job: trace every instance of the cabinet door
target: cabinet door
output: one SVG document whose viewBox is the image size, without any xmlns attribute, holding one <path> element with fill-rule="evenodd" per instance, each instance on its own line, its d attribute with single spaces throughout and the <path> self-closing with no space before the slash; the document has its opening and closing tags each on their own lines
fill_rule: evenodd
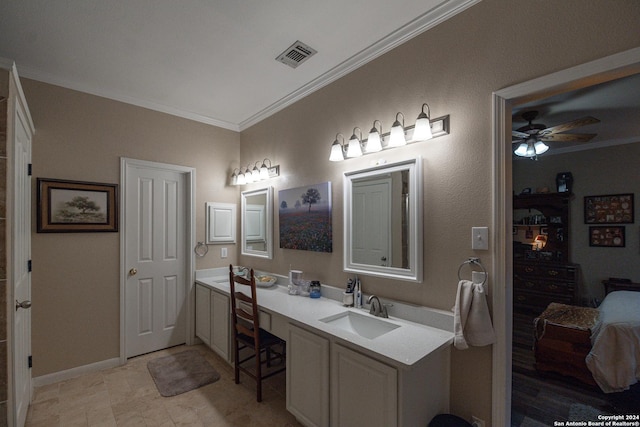
<svg viewBox="0 0 640 427">
<path fill-rule="evenodd" d="M 286 390 L 287 410 L 293 414 L 304 426 L 311 426 L 324 427 L 329 426 L 329 341 L 325 338 L 309 332 L 290 324 L 287 343 L 286 374 Z M 351 396 L 359 399 L 358 394 Z"/>
<path fill-rule="evenodd" d="M 211 291 L 206 287 L 196 283 L 195 293 L 196 304 L 195 311 L 195 335 L 202 340 L 207 346 L 211 346 L 211 316 L 210 295 Z"/>
<path fill-rule="evenodd" d="M 396 369 L 335 343 L 332 347 L 331 358 L 331 425 L 337 427 L 344 426 L 393 427 L 398 425 L 398 402 L 397 373 Z"/>
<path fill-rule="evenodd" d="M 227 361 L 231 362 L 230 353 L 230 297 L 215 291 L 211 291 L 211 342 L 210 347 Z"/>
</svg>

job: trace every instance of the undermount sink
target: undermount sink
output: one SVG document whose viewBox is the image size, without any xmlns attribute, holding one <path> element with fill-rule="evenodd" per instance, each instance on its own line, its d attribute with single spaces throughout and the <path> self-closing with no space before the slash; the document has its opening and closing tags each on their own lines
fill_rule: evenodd
<svg viewBox="0 0 640 427">
<path fill-rule="evenodd" d="M 356 313 L 351 311 L 345 311 L 319 320 L 325 323 L 342 329 L 349 332 L 369 339 L 373 339 L 385 334 L 401 326 L 369 315 Z"/>
</svg>

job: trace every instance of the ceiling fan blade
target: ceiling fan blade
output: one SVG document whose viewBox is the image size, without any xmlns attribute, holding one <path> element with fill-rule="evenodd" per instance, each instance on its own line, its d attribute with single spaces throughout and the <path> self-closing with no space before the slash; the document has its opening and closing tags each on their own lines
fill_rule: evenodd
<svg viewBox="0 0 640 427">
<path fill-rule="evenodd" d="M 514 139 L 516 140 L 512 140 L 512 144 L 521 143 L 526 141 L 523 139 Z"/>
<path fill-rule="evenodd" d="M 566 131 L 591 124 L 598 123 L 600 122 L 600 120 L 590 116 L 587 116 L 576 120 L 544 129 L 539 132 L 539 135 L 546 135 L 553 134 Z"/>
<path fill-rule="evenodd" d="M 515 131 L 512 131 L 512 136 L 519 138 L 525 139 L 530 137 L 530 134 L 522 132 L 517 131 L 513 130 Z"/>
<path fill-rule="evenodd" d="M 561 134 L 557 133 L 555 134 L 545 135 L 538 138 L 545 142 L 587 142 L 594 138 L 598 134 Z"/>
</svg>

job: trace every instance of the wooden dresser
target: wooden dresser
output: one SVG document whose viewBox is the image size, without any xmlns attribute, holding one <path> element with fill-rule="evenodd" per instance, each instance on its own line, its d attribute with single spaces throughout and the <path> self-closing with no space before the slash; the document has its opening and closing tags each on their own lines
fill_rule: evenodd
<svg viewBox="0 0 640 427">
<path fill-rule="evenodd" d="M 526 311 L 535 314 L 541 314 L 551 302 L 574 305 L 576 300 L 576 292 L 580 274 L 579 265 L 567 263 L 544 262 L 537 260 L 515 260 L 514 265 L 514 291 L 513 302 L 515 310 Z"/>
</svg>

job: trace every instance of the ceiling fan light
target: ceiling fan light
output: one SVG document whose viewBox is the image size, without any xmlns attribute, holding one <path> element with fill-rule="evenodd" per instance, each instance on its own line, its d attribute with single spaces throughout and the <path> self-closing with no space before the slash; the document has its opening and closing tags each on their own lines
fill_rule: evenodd
<svg viewBox="0 0 640 427">
<path fill-rule="evenodd" d="M 545 153 L 549 148 L 545 143 L 541 141 L 537 141 L 534 145 L 535 153 L 537 155 Z"/>
<path fill-rule="evenodd" d="M 536 154 L 535 148 L 533 144 L 531 142 L 527 144 L 527 145 L 525 157 L 534 157 Z"/>
<path fill-rule="evenodd" d="M 518 147 L 514 152 L 517 156 L 524 157 L 526 156 L 527 148 L 527 144 L 523 142 Z"/>
</svg>

